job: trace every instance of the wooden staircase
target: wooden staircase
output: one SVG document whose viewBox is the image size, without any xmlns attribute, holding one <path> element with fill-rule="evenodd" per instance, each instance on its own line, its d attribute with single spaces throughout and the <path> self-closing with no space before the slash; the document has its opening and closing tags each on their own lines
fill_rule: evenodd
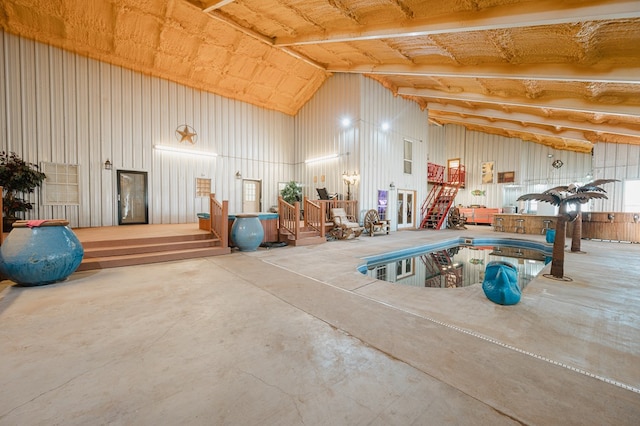
<svg viewBox="0 0 640 426">
<path fill-rule="evenodd" d="M 82 242 L 84 249 L 84 258 L 77 271 L 82 271 L 162 262 L 220 255 L 230 253 L 230 248 L 222 246 L 220 240 L 210 233 L 198 231 L 194 225 L 194 232 L 189 234 L 154 236 L 144 236 L 129 238 L 120 238 L 98 239 Z"/>
<path fill-rule="evenodd" d="M 302 215 L 299 201 L 292 204 L 288 203 L 280 196 L 278 201 L 279 221 L 279 241 L 294 246 L 304 246 L 309 245 L 322 244 L 326 242 L 325 231 L 325 222 L 321 206 L 304 197 L 304 220 L 300 220 Z"/>
<path fill-rule="evenodd" d="M 451 170 L 448 182 L 435 182 L 434 185 L 422 205 L 421 210 L 422 219 L 420 226 L 422 228 L 441 229 L 458 192 L 460 187 L 464 184 L 464 165 Z"/>
</svg>

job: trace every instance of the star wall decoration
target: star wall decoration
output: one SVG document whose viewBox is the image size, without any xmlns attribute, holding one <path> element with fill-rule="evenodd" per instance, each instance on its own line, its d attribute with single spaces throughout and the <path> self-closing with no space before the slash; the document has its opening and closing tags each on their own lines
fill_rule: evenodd
<svg viewBox="0 0 640 426">
<path fill-rule="evenodd" d="M 176 137 L 180 143 L 187 142 L 191 144 L 195 144 L 197 140 L 197 134 L 192 127 L 185 124 L 180 126 L 176 130 Z"/>
</svg>

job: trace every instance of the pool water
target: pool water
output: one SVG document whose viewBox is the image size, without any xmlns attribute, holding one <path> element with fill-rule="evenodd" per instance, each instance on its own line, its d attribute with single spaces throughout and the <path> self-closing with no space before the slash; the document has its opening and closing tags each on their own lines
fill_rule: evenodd
<svg viewBox="0 0 640 426">
<path fill-rule="evenodd" d="M 486 266 L 490 261 L 499 260 L 508 262 L 514 265 L 518 272 L 518 283 L 522 289 L 536 276 L 550 260 L 552 245 L 513 239 L 476 239 L 462 238 L 454 240 L 367 258 L 367 263 L 360 267 L 360 271 L 374 278 L 395 283 L 419 287 L 440 288 L 458 288 L 482 283 Z"/>
</svg>

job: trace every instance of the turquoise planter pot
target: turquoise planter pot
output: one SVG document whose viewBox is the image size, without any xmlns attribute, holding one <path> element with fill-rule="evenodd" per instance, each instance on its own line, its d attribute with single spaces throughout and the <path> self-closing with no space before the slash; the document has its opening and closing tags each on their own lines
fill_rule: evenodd
<svg viewBox="0 0 640 426">
<path fill-rule="evenodd" d="M 83 258 L 84 250 L 78 238 L 68 226 L 68 222 L 61 220 L 50 220 L 37 227 L 29 228 L 26 221 L 19 221 L 15 223 L 12 230 L 0 248 L 0 271 L 11 280 L 23 286 L 36 286 L 54 283 L 65 279 L 78 268 Z"/>
<path fill-rule="evenodd" d="M 238 247 L 240 251 L 255 251 L 260 245 L 264 237 L 264 230 L 258 214 L 250 213 L 235 214 L 235 219 L 232 225 L 231 232 L 231 238 L 234 245 Z"/>
</svg>

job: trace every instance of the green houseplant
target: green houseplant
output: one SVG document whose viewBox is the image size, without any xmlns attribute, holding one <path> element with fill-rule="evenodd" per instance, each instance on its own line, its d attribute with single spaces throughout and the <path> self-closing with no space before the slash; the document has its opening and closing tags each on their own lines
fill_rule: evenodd
<svg viewBox="0 0 640 426">
<path fill-rule="evenodd" d="M 32 163 L 26 162 L 13 152 L 9 153 L 4 151 L 0 155 L 0 184 L 3 188 L 3 220 L 5 220 L 6 229 L 10 229 L 10 225 L 17 219 L 16 213 L 21 212 L 25 212 L 33 208 L 32 203 L 25 198 L 25 194 L 33 193 L 35 189 L 41 185 L 46 176 L 43 172 L 39 171 L 38 166 Z"/>
<path fill-rule="evenodd" d="M 295 181 L 291 181 L 286 184 L 286 186 L 282 189 L 280 194 L 284 200 L 288 203 L 293 205 L 297 201 L 301 201 L 302 197 L 302 188 Z"/>
</svg>

